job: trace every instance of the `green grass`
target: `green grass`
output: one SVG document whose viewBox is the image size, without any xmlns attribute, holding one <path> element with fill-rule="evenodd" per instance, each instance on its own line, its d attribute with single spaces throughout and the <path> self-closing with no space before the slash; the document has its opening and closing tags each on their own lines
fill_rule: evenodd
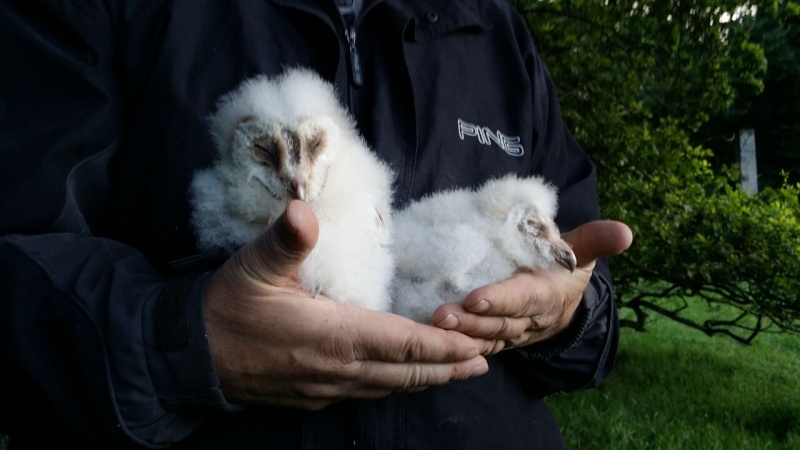
<svg viewBox="0 0 800 450">
<path fill-rule="evenodd" d="M 761 333 L 749 347 L 722 336 L 710 337 L 664 318 L 651 317 L 646 334 L 623 328 L 616 370 L 604 385 L 597 389 L 552 397 L 548 401 L 560 422 L 569 450 L 592 449 L 800 449 L 800 335 Z"/>
</svg>

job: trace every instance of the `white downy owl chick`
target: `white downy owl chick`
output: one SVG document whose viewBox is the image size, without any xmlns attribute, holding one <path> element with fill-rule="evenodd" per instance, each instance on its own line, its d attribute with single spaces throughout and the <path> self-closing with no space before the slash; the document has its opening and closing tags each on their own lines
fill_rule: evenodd
<svg viewBox="0 0 800 450">
<path fill-rule="evenodd" d="M 563 267 L 571 271 L 576 268 L 576 258 L 569 244 L 562 240 L 554 219 L 557 208 L 556 189 L 537 177 L 522 178 L 510 175 L 486 183 L 477 190 L 455 190 L 438 193 L 424 198 L 395 213 L 393 220 L 396 268 L 396 275 L 392 285 L 393 311 L 421 323 L 429 322 L 434 310 L 442 304 L 462 301 L 475 288 L 508 278 L 518 271 L 546 270 Z"/>
<path fill-rule="evenodd" d="M 391 250 L 391 212 L 393 172 L 371 150 L 356 130 L 355 122 L 337 100 L 333 87 L 309 69 L 291 69 L 274 78 L 260 76 L 244 81 L 237 89 L 223 97 L 211 119 L 211 130 L 218 152 L 214 166 L 196 173 L 190 189 L 192 221 L 201 251 L 222 248 L 232 251 L 256 237 L 279 218 L 291 199 L 299 199 L 309 204 L 319 220 L 319 241 L 298 272 L 299 278 L 311 293 L 320 293 L 337 301 L 379 310 L 389 310 L 391 299 L 389 289 L 394 266 Z"/>
</svg>

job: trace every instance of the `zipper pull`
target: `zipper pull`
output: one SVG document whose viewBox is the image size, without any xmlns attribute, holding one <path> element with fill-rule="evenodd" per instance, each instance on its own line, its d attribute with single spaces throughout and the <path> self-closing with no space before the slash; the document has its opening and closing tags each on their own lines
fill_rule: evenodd
<svg viewBox="0 0 800 450">
<path fill-rule="evenodd" d="M 360 59 L 356 46 L 356 33 L 354 28 L 351 26 L 345 30 L 345 36 L 349 46 L 351 81 L 356 87 L 361 87 L 363 84 L 363 77 Z"/>
</svg>

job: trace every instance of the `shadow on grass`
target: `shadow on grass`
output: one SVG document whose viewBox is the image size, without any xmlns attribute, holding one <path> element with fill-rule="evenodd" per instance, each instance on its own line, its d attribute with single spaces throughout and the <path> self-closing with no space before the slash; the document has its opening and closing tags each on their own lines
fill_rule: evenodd
<svg viewBox="0 0 800 450">
<path fill-rule="evenodd" d="M 729 354 L 716 355 L 713 348 L 700 349 L 685 347 L 677 347 L 642 349 L 628 349 L 619 354 L 617 371 L 614 376 L 615 381 L 624 385 L 625 395 L 658 400 L 653 406 L 664 405 L 676 413 L 681 411 L 692 412 L 706 421 L 714 421 L 723 426 L 739 426 L 757 433 L 769 433 L 779 441 L 784 441 L 792 430 L 800 433 L 800 396 L 793 397 L 795 401 L 794 406 L 787 403 L 791 399 L 784 396 L 785 388 L 797 390 L 798 379 L 780 371 L 768 371 L 758 365 L 757 361 L 733 357 Z"/>
<path fill-rule="evenodd" d="M 783 406 L 760 411 L 750 418 L 746 426 L 748 430 L 759 432 L 771 432 L 776 440 L 780 442 L 786 442 L 792 432 L 797 434 L 800 429 L 800 418 L 798 418 L 798 408 L 792 408 Z M 800 398 L 794 400 L 800 402 Z"/>
<path fill-rule="evenodd" d="M 800 362 L 796 352 L 786 352 L 786 347 L 795 347 L 797 336 L 777 337 L 776 345 L 743 346 L 722 338 L 711 338 L 665 324 L 648 333 L 637 333 L 624 329 L 616 370 L 603 386 L 597 389 L 547 399 L 561 423 L 569 449 L 651 448 L 656 449 L 800 448 Z"/>
</svg>

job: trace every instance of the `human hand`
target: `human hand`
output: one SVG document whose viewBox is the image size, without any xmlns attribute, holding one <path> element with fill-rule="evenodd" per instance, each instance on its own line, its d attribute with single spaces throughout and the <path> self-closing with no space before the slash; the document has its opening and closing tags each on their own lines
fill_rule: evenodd
<svg viewBox="0 0 800 450">
<path fill-rule="evenodd" d="M 204 301 L 204 315 L 213 358 L 225 397 L 230 401 L 243 404 L 267 404 L 308 409 L 319 409 L 333 402 L 347 398 L 377 398 L 396 391 L 415 390 L 483 374 L 489 369 L 481 354 L 489 351 L 490 343 L 455 332 L 419 324 L 395 315 L 337 303 L 321 296 L 312 297 L 299 286 L 296 271 L 315 244 L 318 234 L 318 224 L 312 210 L 304 202 L 291 202 L 281 218 L 264 234 L 238 251 L 211 278 Z"/>
<path fill-rule="evenodd" d="M 596 260 L 602 257 L 618 255 L 626 250 L 632 242 L 632 231 L 622 222 L 604 220 L 590 222 L 562 236 L 573 248 L 577 261 L 576 270 L 571 273 L 561 269 L 533 272 L 521 272 L 506 280 L 478 288 L 467 295 L 462 303 L 441 305 L 434 313 L 430 322 L 443 329 L 458 331 L 467 335 L 492 341 L 493 345 L 487 354 L 493 354 L 505 349 L 523 346 L 548 339 L 566 328 L 574 316 L 590 279 Z"/>
</svg>

